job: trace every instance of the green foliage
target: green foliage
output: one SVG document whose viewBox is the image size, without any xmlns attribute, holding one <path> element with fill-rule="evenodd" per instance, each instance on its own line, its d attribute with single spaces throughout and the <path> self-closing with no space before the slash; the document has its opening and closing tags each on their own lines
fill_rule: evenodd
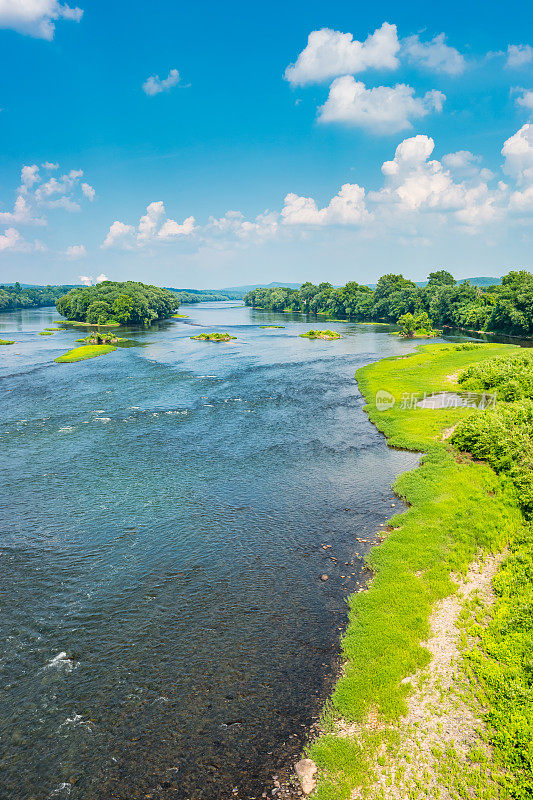
<svg viewBox="0 0 533 800">
<path fill-rule="evenodd" d="M 51 336 L 55 333 L 52 331 L 45 330 L 41 332 L 40 331 L 38 335 L 43 336 Z"/>
<path fill-rule="evenodd" d="M 3 345 L 11 345 L 15 343 L 15 341 L 13 340 L 6 340 L 0 339 L 0 346 Z"/>
<path fill-rule="evenodd" d="M 246 294 L 244 300 L 246 305 L 276 311 L 293 311 L 327 315 L 337 318 L 348 318 L 358 321 L 381 321 L 396 323 L 402 316 L 426 313 L 430 320 L 430 326 L 444 326 L 525 336 L 533 336 L 533 274 L 524 271 L 511 272 L 502 279 L 501 285 L 474 286 L 467 282 L 458 283 L 446 269 L 430 273 L 426 286 L 419 286 L 399 274 L 390 273 L 381 277 L 374 290 L 352 281 L 341 287 L 335 288 L 329 283 L 314 284 L 305 282 L 299 290 L 281 287 L 256 289 Z"/>
<path fill-rule="evenodd" d="M 481 629 L 478 647 L 465 654 L 468 665 L 480 688 L 487 711 L 486 720 L 489 726 L 489 740 L 493 747 L 496 763 L 510 773 L 506 786 L 507 796 L 516 800 L 529 800 L 533 795 L 533 538 L 529 527 L 511 545 L 511 555 L 504 563 L 495 577 L 493 587 L 498 600 L 490 610 L 490 618 L 487 626 Z"/>
<path fill-rule="evenodd" d="M 343 640 L 344 670 L 332 697 L 332 713 L 350 721 L 363 721 L 371 710 L 385 720 L 396 720 L 405 710 L 409 686 L 401 681 L 427 664 L 430 656 L 422 644 L 429 636 L 429 617 L 436 601 L 453 592 L 452 573 L 463 573 L 479 551 L 500 550 L 507 542 L 515 540 L 523 522 L 508 480 L 498 477 L 488 465 L 461 458 L 441 440 L 443 429 L 473 413 L 465 408 L 434 410 L 401 406 L 404 395 L 430 393 L 447 388 L 448 376 L 473 363 L 519 350 L 511 346 L 483 345 L 470 347 L 428 344 L 406 358 L 385 359 L 357 371 L 359 386 L 368 403 L 369 416 L 394 446 L 427 451 L 418 470 L 404 474 L 395 482 L 395 492 L 409 503 L 409 510 L 390 519 L 390 533 L 379 547 L 373 549 L 368 560 L 375 576 L 368 590 L 350 597 L 349 625 Z M 355 789 L 371 779 L 368 760 L 374 756 L 375 747 L 341 737 L 327 732 L 309 747 L 309 754 L 321 768 L 316 797 L 320 800 L 348 800 Z M 383 389 L 398 401 L 386 411 L 377 410 L 376 394 Z M 386 733 L 378 734 L 378 746 L 385 741 Z"/>
<path fill-rule="evenodd" d="M 211 333 L 203 333 L 196 336 L 189 337 L 194 340 L 217 342 L 225 342 L 238 338 L 233 336 L 226 332 L 222 333 L 215 332 Z"/>
<path fill-rule="evenodd" d="M 56 304 L 58 311 L 69 320 L 94 324 L 105 324 L 111 322 L 119 322 L 133 324 L 149 324 L 156 320 L 170 317 L 180 305 L 176 293 L 153 286 L 131 281 L 123 282 L 104 281 L 98 285 L 74 289 L 59 299 Z"/>
<path fill-rule="evenodd" d="M 317 339 L 329 340 L 340 339 L 341 335 L 337 332 L 327 329 L 325 330 L 311 330 L 305 333 L 298 335 L 302 338 Z"/>
<path fill-rule="evenodd" d="M 523 350 L 511 357 L 492 359 L 481 364 L 468 367 L 458 378 L 458 382 L 466 389 L 497 390 L 498 396 L 505 400 L 517 400 L 523 398 L 533 398 L 533 353 L 527 350 Z"/>
<path fill-rule="evenodd" d="M 8 311 L 13 309 L 42 307 L 55 305 L 56 301 L 71 287 L 65 286 L 27 287 L 23 289 L 18 282 L 13 285 L 0 285 L 0 311 Z"/>
<path fill-rule="evenodd" d="M 414 315 L 410 313 L 400 316 L 397 322 L 400 327 L 400 335 L 401 335 L 407 338 L 412 338 L 415 336 L 432 336 L 433 332 L 431 322 L 426 312 L 420 312 Z"/>
<path fill-rule="evenodd" d="M 54 362 L 61 363 L 70 363 L 88 359 L 107 354 L 116 350 L 116 347 L 109 345 L 90 345 L 88 346 L 83 346 L 72 349 L 66 353 L 56 358 Z"/>
</svg>

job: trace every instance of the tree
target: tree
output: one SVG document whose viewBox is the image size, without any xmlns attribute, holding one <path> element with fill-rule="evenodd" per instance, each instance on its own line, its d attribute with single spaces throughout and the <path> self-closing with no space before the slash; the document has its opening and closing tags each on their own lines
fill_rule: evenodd
<svg viewBox="0 0 533 800">
<path fill-rule="evenodd" d="M 429 274 L 428 279 L 428 286 L 456 285 L 456 281 L 449 271 L 443 270 L 438 270 Z"/>
<path fill-rule="evenodd" d="M 85 321 L 92 324 L 105 324 L 111 317 L 111 307 L 106 301 L 95 301 L 87 308 Z"/>
</svg>

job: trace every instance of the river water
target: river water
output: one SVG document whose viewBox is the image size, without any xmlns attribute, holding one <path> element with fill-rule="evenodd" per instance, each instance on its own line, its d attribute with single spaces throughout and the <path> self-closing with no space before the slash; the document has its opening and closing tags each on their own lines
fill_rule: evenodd
<svg viewBox="0 0 533 800">
<path fill-rule="evenodd" d="M 301 339 L 297 335 L 313 326 L 301 316 L 257 311 L 230 302 L 181 307 L 190 319 L 170 321 L 125 334 L 138 344 L 83 363 L 55 364 L 53 359 L 73 346 L 80 333 L 69 329 L 48 337 L 37 334 L 59 316 L 53 308 L 1 314 L 0 337 L 17 340 L 15 345 L 0 347 L 0 529 L 1 599 L 0 796 L 14 800 L 98 800 L 255 798 L 272 789 L 272 776 L 295 761 L 337 675 L 340 635 L 346 620 L 346 597 L 367 579 L 362 560 L 387 516 L 402 506 L 389 489 L 396 475 L 417 465 L 417 456 L 389 449 L 366 417 L 354 377 L 357 367 L 381 357 L 409 352 L 415 345 L 374 326 L 327 322 L 344 337 L 336 342 Z M 227 330 L 238 339 L 224 345 L 192 341 L 189 336 L 208 330 Z M 285 329 L 261 330 L 263 324 L 283 324 Z"/>
</svg>

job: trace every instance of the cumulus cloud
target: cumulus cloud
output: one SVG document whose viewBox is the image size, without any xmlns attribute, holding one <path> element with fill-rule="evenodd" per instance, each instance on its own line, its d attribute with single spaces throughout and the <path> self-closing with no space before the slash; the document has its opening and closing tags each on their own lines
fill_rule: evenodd
<svg viewBox="0 0 533 800">
<path fill-rule="evenodd" d="M 505 160 L 504 165 L 504 172 L 513 178 L 519 186 L 512 193 L 510 199 L 510 210 L 519 213 L 533 211 L 533 124 L 528 123 L 521 127 L 515 134 L 505 141 L 502 150 L 502 154 Z"/>
<path fill-rule="evenodd" d="M 180 75 L 178 69 L 171 69 L 167 77 L 161 80 L 158 75 L 151 76 L 144 82 L 142 87 L 144 92 L 148 95 L 151 96 L 164 92 L 177 85 L 180 81 Z"/>
<path fill-rule="evenodd" d="M 62 19 L 79 22 L 83 15 L 83 10 L 59 3 L 58 0 L 0 0 L 0 28 L 12 29 L 20 33 L 44 39 L 49 41 L 53 39 L 55 30 L 55 20 Z"/>
<path fill-rule="evenodd" d="M 533 47 L 527 44 L 522 44 L 518 45 L 509 45 L 507 51 L 507 56 L 506 65 L 508 68 L 517 69 L 521 68 L 529 64 L 533 61 Z"/>
<path fill-rule="evenodd" d="M 332 198 L 327 206 L 319 209 L 314 198 L 299 196 L 291 192 L 286 196 L 284 206 L 281 212 L 283 223 L 287 225 L 309 225 L 313 226 L 336 225 L 361 225 L 369 220 L 370 216 L 365 203 L 365 190 L 360 185 L 347 183 L 343 185 L 338 193 Z"/>
<path fill-rule="evenodd" d="M 345 75 L 334 80 L 331 85 L 327 101 L 319 110 L 319 121 L 324 123 L 329 122 L 337 122 L 369 129 L 375 132 L 384 134 L 393 133 L 412 127 L 411 119 L 424 117 L 432 111 L 440 112 L 446 97 L 441 91 L 429 91 L 422 97 L 415 97 L 415 90 L 408 85 L 398 84 L 393 87 L 380 86 L 368 90 L 363 82 L 357 81 L 350 75 Z"/>
<path fill-rule="evenodd" d="M 84 196 L 92 202 L 94 200 L 96 193 L 94 188 L 88 183 L 84 182 L 81 185 L 82 192 Z"/>
<path fill-rule="evenodd" d="M 118 221 L 113 222 L 102 245 L 103 248 L 117 247 L 126 249 L 130 249 L 158 241 L 167 241 L 181 237 L 190 236 L 196 229 L 194 216 L 190 216 L 181 223 L 167 217 L 163 201 L 154 201 L 147 206 L 146 213 L 140 219 L 137 227 Z"/>
<path fill-rule="evenodd" d="M 515 134 L 505 141 L 501 152 L 505 159 L 504 168 L 504 172 L 512 177 L 520 184 L 533 184 L 533 124 L 527 123 L 520 128 Z"/>
<path fill-rule="evenodd" d="M 17 229 L 9 226 L 0 236 L 0 253 L 15 252 L 22 252 L 43 251 L 46 249 L 42 242 L 36 240 L 32 243 L 28 242 L 20 233 Z"/>
<path fill-rule="evenodd" d="M 427 69 L 452 75 L 459 75 L 464 71 L 466 64 L 464 58 L 458 50 L 446 44 L 446 35 L 442 33 L 427 42 L 422 42 L 417 34 L 406 38 L 402 43 L 402 49 L 410 62 Z"/>
<path fill-rule="evenodd" d="M 292 85 L 303 85 L 315 82 L 320 82 L 343 74 L 355 74 L 371 68 L 376 69 L 396 69 L 399 65 L 397 54 L 400 48 L 395 25 L 385 23 L 363 41 L 354 40 L 353 35 L 325 28 L 309 33 L 307 46 L 299 55 L 295 63 L 286 68 L 284 76 Z"/>
<path fill-rule="evenodd" d="M 82 196 L 92 199 L 94 195 L 94 189 L 88 184 L 80 184 L 80 179 L 83 175 L 83 170 L 72 170 L 58 178 L 53 177 L 46 181 L 41 176 L 38 165 L 24 165 L 21 170 L 21 181 L 16 193 L 13 210 L 9 212 L 0 212 L 0 223 L 6 224 L 11 223 L 29 225 L 45 225 L 47 221 L 42 212 L 46 209 L 60 208 L 70 212 L 80 210 L 80 201 Z M 58 165 L 45 163 L 43 167 L 56 169 Z"/>
<path fill-rule="evenodd" d="M 84 245 L 73 245 L 66 248 L 65 254 L 67 258 L 74 260 L 81 258 L 86 257 L 87 253 L 86 249 Z"/>
<path fill-rule="evenodd" d="M 430 158 L 434 149 L 434 139 L 425 135 L 419 135 L 405 140 L 398 145 L 393 160 L 384 162 L 382 169 L 385 179 L 385 186 L 380 191 L 371 193 L 372 199 L 377 203 L 384 204 L 400 215 L 416 212 L 430 212 L 438 214 L 450 213 L 457 222 L 472 229 L 492 221 L 500 213 L 507 186 L 501 184 L 493 191 L 484 180 L 480 172 L 473 174 L 470 180 L 455 181 L 445 163 L 465 164 L 469 159 L 465 151 L 444 157 L 442 162 Z"/>
<path fill-rule="evenodd" d="M 517 94 L 516 101 L 515 101 L 517 105 L 525 108 L 529 111 L 533 111 L 533 91 L 518 87 L 514 87 L 511 91 L 511 94 Z"/>
<path fill-rule="evenodd" d="M 96 280 L 93 276 L 79 275 L 79 279 L 82 285 L 89 286 L 93 285 L 93 283 L 101 283 L 111 279 L 103 273 L 102 273 L 96 277 Z"/>
<path fill-rule="evenodd" d="M 242 243 L 262 242 L 274 237 L 279 233 L 279 213 L 266 211 L 258 215 L 253 220 L 246 220 L 245 216 L 239 211 L 229 210 L 222 218 L 211 217 L 203 232 L 203 238 L 210 241 L 229 238 L 236 240 Z"/>
</svg>

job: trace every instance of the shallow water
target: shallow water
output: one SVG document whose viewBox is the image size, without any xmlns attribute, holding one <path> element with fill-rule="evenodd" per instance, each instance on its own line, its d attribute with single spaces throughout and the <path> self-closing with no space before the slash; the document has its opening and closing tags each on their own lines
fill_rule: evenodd
<svg viewBox="0 0 533 800">
<path fill-rule="evenodd" d="M 58 317 L 54 308 L 0 314 L 0 337 L 16 339 L 17 344 L 0 348 L 1 426 L 0 519 L 1 599 L 0 796 L 20 800 L 70 797 L 81 800 L 253 797 L 272 787 L 272 776 L 294 759 L 335 678 L 347 596 L 365 582 L 362 560 L 383 520 L 402 507 L 389 488 L 396 475 L 418 463 L 416 455 L 390 450 L 367 418 L 353 375 L 357 367 L 383 356 L 409 352 L 415 345 L 370 326 L 327 322 L 344 337 L 335 342 L 301 340 L 297 334 L 316 326 L 295 315 L 267 313 L 221 303 L 182 307 L 191 318 L 162 323 L 148 331 L 130 330 L 125 335 L 142 345 L 83 362 L 58 365 L 52 359 L 73 346 L 80 330 L 63 331 L 46 338 L 37 334 Z M 226 330 L 239 339 L 221 345 L 190 340 L 201 331 Z M 286 325 L 284 329 L 260 330 L 266 324 Z"/>
</svg>

